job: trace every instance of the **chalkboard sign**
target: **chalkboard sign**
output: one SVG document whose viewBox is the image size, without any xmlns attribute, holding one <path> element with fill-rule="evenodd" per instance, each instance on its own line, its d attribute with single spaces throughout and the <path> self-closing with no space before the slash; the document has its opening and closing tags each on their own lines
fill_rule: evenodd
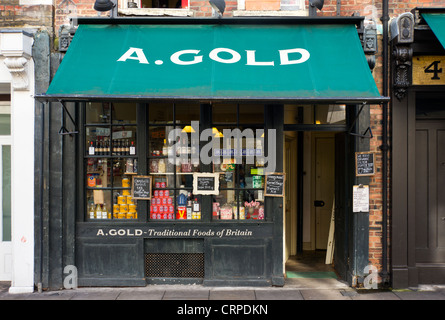
<svg viewBox="0 0 445 320">
<path fill-rule="evenodd" d="M 133 199 L 138 199 L 149 200 L 151 199 L 151 195 L 152 177 L 150 176 L 133 176 L 132 185 L 132 189 L 131 191 Z"/>
<path fill-rule="evenodd" d="M 219 173 L 193 173 L 193 194 L 210 195 L 219 195 Z"/>
<path fill-rule="evenodd" d="M 371 176 L 375 174 L 375 156 L 374 152 L 356 152 L 356 176 Z"/>
<path fill-rule="evenodd" d="M 265 180 L 265 196 L 269 196 L 282 197 L 284 196 L 285 177 L 285 173 L 274 173 L 266 175 Z"/>
</svg>

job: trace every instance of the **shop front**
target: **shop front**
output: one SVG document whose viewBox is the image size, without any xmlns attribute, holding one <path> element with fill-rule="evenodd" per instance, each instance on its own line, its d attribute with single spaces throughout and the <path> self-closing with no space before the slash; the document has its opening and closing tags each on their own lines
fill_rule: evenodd
<svg viewBox="0 0 445 320">
<path fill-rule="evenodd" d="M 66 266 L 75 266 L 79 286 L 141 286 L 154 283 L 198 283 L 206 285 L 284 285 L 283 230 L 283 213 L 286 179 L 283 166 L 285 107 L 316 104 L 334 105 L 380 103 L 387 100 L 379 94 L 369 69 L 357 31 L 362 22 L 361 18 L 242 19 L 81 19 L 74 38 L 46 93 L 36 96 L 59 121 L 46 125 L 46 134 L 60 139 L 53 151 L 42 146 L 42 165 L 48 178 L 61 178 L 60 185 L 43 196 L 52 209 L 36 212 L 36 227 L 41 247 L 36 253 L 36 279 L 46 287 L 61 286 Z M 60 125 L 57 135 L 49 131 Z M 48 249 L 51 242 L 59 244 Z M 347 124 L 356 123 L 352 117 Z"/>
</svg>

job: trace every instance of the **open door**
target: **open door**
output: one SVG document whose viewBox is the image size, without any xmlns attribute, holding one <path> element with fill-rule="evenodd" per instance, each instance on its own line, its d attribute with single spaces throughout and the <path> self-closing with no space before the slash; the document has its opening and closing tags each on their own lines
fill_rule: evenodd
<svg viewBox="0 0 445 320">
<path fill-rule="evenodd" d="M 347 168 L 348 166 L 347 133 L 338 133 L 335 137 L 335 229 L 334 240 L 335 244 L 334 255 L 334 265 L 337 272 L 343 280 L 347 280 L 347 273 L 349 269 L 348 261 L 349 255 L 349 237 L 348 239 L 349 231 L 349 219 L 347 201 L 348 195 L 349 177 Z"/>
</svg>

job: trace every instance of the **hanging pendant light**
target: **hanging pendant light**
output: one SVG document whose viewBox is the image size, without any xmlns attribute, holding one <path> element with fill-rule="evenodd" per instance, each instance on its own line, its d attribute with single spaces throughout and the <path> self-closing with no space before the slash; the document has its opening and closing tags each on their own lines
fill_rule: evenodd
<svg viewBox="0 0 445 320">
<path fill-rule="evenodd" d="M 105 12 L 110 10 L 114 7 L 114 3 L 112 1 L 108 0 L 96 0 L 94 4 L 94 10 L 101 12 Z"/>
</svg>

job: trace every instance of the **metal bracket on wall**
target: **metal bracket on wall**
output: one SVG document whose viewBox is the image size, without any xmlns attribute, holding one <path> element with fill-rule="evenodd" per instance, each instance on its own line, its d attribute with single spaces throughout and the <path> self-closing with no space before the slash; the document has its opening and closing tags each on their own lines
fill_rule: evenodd
<svg viewBox="0 0 445 320">
<path fill-rule="evenodd" d="M 64 101 L 59 100 L 59 103 L 61 103 L 63 109 L 62 120 L 64 124 L 65 114 L 67 114 L 71 121 L 74 126 L 75 130 L 76 131 L 68 131 L 63 124 L 58 133 L 60 135 L 69 135 L 78 134 L 77 125 L 73 118 L 67 109 L 65 105 Z"/>
<path fill-rule="evenodd" d="M 348 130 L 348 134 L 350 135 L 357 136 L 361 138 L 369 138 L 369 139 L 373 138 L 371 127 L 368 127 L 363 134 L 355 133 L 353 133 L 351 132 L 359 116 L 366 104 L 367 103 L 363 103 L 360 108 L 359 112 L 356 115 L 349 129 Z M 365 135 L 368 133 L 369 131 L 369 135 Z"/>
</svg>

